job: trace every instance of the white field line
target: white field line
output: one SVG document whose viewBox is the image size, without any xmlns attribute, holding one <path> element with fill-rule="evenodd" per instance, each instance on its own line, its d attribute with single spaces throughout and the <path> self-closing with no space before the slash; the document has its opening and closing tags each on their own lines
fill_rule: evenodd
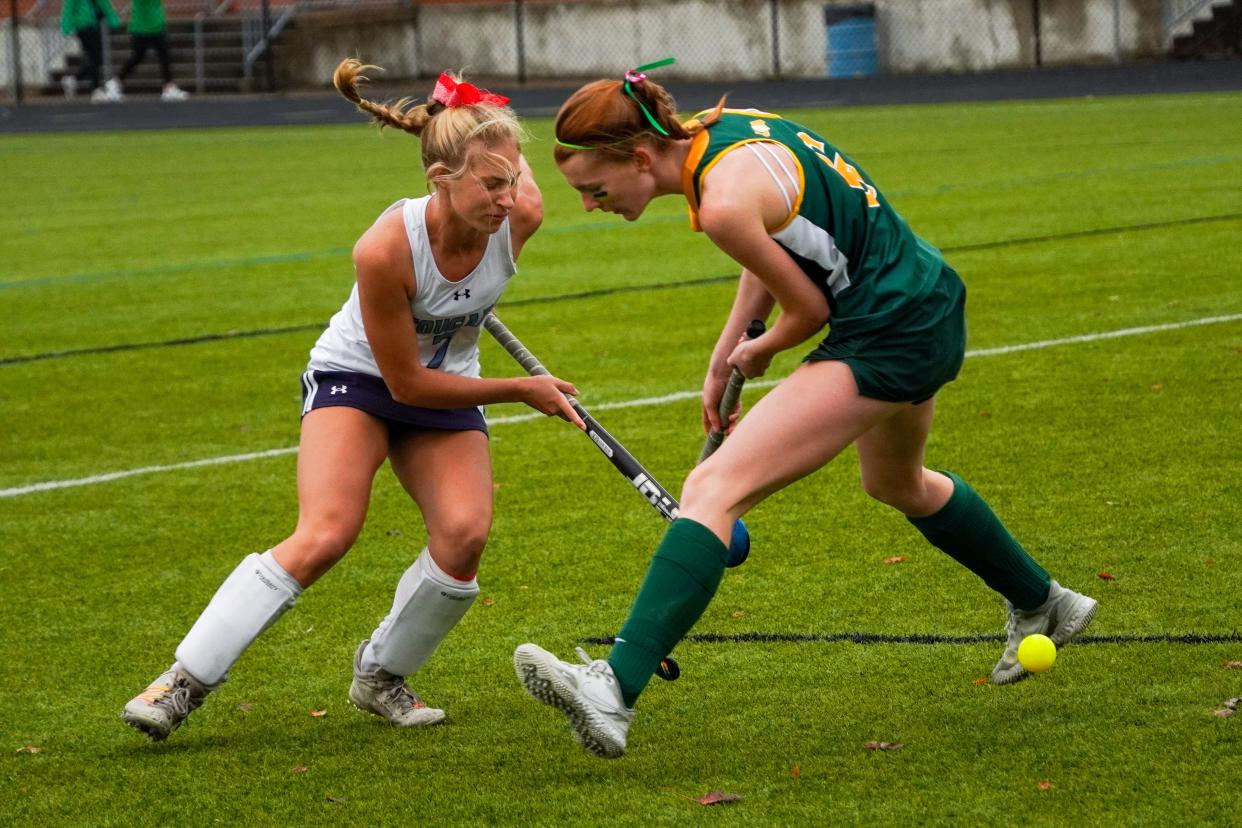
<svg viewBox="0 0 1242 828">
<path fill-rule="evenodd" d="M 174 471 L 281 456 L 298 452 L 296 446 L 257 452 L 203 459 L 181 463 L 142 467 L 69 480 L 51 481 L 0 490 L 0 498 L 10 498 L 39 492 L 97 484 L 140 475 Z M 1072 344 L 1078 344 L 1242 320 L 1242 313 L 1200 318 L 1182 322 L 1128 328 L 984 349 L 967 350 L 967 358 L 995 356 Z M 652 406 L 699 397 L 701 392 L 695 390 L 675 392 L 665 395 L 591 405 L 591 412 L 627 408 Z M 487 421 L 491 426 L 518 423 L 547 418 L 542 413 L 532 413 L 492 418 Z M 779 378 L 749 382 L 746 388 L 767 388 L 779 383 Z"/>
</svg>

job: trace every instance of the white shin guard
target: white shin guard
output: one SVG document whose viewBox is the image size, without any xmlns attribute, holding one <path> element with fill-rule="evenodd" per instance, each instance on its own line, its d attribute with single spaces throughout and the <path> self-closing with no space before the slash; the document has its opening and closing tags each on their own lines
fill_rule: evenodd
<svg viewBox="0 0 1242 828">
<path fill-rule="evenodd" d="M 229 669 L 252 642 L 294 604 L 302 589 L 301 585 L 277 563 L 269 550 L 261 555 L 253 553 L 246 557 L 225 580 L 176 650 L 177 665 L 210 689 L 225 680 Z"/>
<path fill-rule="evenodd" d="M 395 675 L 412 676 L 429 658 L 449 631 L 461 620 L 479 593 L 478 580 L 461 581 L 443 572 L 432 559 L 425 547 L 422 554 L 403 575 L 398 585 L 392 609 L 372 634 L 371 643 L 363 657 L 362 665 L 366 670 L 378 666 Z"/>
</svg>

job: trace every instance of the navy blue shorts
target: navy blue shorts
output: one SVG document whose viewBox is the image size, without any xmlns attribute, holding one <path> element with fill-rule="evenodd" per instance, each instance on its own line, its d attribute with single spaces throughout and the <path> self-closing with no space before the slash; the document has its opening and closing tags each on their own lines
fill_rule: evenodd
<svg viewBox="0 0 1242 828">
<path fill-rule="evenodd" d="M 336 406 L 350 407 L 364 411 L 383 421 L 388 425 L 454 431 L 477 430 L 487 434 L 488 430 L 483 414 L 478 407 L 443 409 L 427 408 L 403 404 L 393 399 L 384 381 L 379 377 L 364 373 L 333 371 L 307 371 L 302 376 L 303 416 L 312 410 Z"/>
</svg>

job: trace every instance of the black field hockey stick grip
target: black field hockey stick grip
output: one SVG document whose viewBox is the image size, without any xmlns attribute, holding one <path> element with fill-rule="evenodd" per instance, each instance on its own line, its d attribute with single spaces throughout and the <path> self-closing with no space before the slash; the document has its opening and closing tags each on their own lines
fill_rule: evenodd
<svg viewBox="0 0 1242 828">
<path fill-rule="evenodd" d="M 698 461 L 700 463 L 707 459 L 723 442 L 725 435 L 723 429 L 727 428 L 728 416 L 738 404 L 745 378 L 738 369 L 734 368 L 731 373 L 718 407 L 722 430 L 709 432 Z M 746 339 L 754 339 L 763 334 L 766 328 L 763 320 L 755 319 L 749 325 L 745 333 Z"/>
<path fill-rule="evenodd" d="M 671 521 L 677 517 L 678 503 L 617 439 L 612 436 L 578 401 L 567 395 L 570 404 L 586 425 L 586 434 L 613 465 L 666 520 Z M 549 375 L 550 373 L 540 362 L 494 314 L 488 314 L 483 326 L 523 369 L 532 375 Z"/>
</svg>

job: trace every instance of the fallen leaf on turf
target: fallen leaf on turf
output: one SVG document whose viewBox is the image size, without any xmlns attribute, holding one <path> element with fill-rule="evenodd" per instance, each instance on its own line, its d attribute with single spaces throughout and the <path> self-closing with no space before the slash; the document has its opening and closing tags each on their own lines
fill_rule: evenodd
<svg viewBox="0 0 1242 828">
<path fill-rule="evenodd" d="M 290 773 L 299 774 L 305 773 L 309 770 L 308 766 L 300 765 L 292 768 L 291 769 Z"/>
<path fill-rule="evenodd" d="M 1151 390 L 1155 391 L 1159 391 L 1163 389 L 1165 385 L 1157 383 L 1151 386 Z"/>
<path fill-rule="evenodd" d="M 1223 666 L 1227 669 L 1242 669 L 1242 661 L 1231 661 L 1233 660 L 1224 662 Z"/>
<path fill-rule="evenodd" d="M 488 607 L 493 606 L 495 602 L 493 598 L 489 597 L 481 599 L 481 604 Z"/>
<path fill-rule="evenodd" d="M 1043 780 L 1037 783 L 1037 788 L 1040 790 L 1048 790 L 1054 787 L 1053 783 L 1047 780 Z"/>
<path fill-rule="evenodd" d="M 794 766 L 791 770 L 790 774 L 792 778 L 800 778 L 801 774 L 800 766 Z"/>
<path fill-rule="evenodd" d="M 386 534 L 390 537 L 399 537 L 403 536 L 403 532 L 399 530 L 389 530 Z"/>
<path fill-rule="evenodd" d="M 981 410 L 977 413 L 979 417 L 987 418 L 991 417 L 991 412 L 988 410 Z"/>
<path fill-rule="evenodd" d="M 327 715 L 328 711 L 327 709 L 323 709 L 315 710 L 313 709 L 308 712 L 311 717 L 323 717 Z"/>
<path fill-rule="evenodd" d="M 869 741 L 864 743 L 864 748 L 871 750 L 878 750 L 893 751 L 903 749 L 904 743 L 898 743 L 882 741 Z"/>
<path fill-rule="evenodd" d="M 739 611 L 741 610 L 731 613 L 731 617 L 735 619 L 740 619 L 746 616 L 748 614 L 744 611 Z"/>
<path fill-rule="evenodd" d="M 1214 716 L 1224 718 L 1234 716 L 1236 712 L 1235 710 L 1226 708 L 1227 709 L 1223 709 L 1214 711 Z"/>
<path fill-rule="evenodd" d="M 1216 565 L 1216 560 L 1214 559 L 1206 559 L 1205 562 L 1205 566 L 1212 566 Z"/>
<path fill-rule="evenodd" d="M 17 789 L 19 793 L 26 793 L 30 790 L 28 786 L 21 786 Z"/>
<path fill-rule="evenodd" d="M 339 803 L 348 802 L 350 798 L 343 796 L 326 795 L 326 800 L 330 802 Z"/>
<path fill-rule="evenodd" d="M 989 677 L 980 677 L 973 680 L 972 683 L 975 686 L 980 686 L 987 685 L 990 681 Z"/>
<path fill-rule="evenodd" d="M 901 563 L 906 561 L 906 557 L 899 555 L 894 556 L 890 556 L 882 560 L 884 564 L 894 564 Z"/>
<path fill-rule="evenodd" d="M 1110 573 L 1106 571 L 1102 571 L 1097 573 L 1097 577 L 1102 580 L 1108 581 L 1112 581 L 1116 580 L 1116 577 Z"/>
<path fill-rule="evenodd" d="M 27 744 L 17 750 L 18 753 L 37 754 L 41 752 L 41 748 L 33 745 Z"/>
<path fill-rule="evenodd" d="M 255 703 L 239 703 L 236 708 L 244 712 L 249 712 L 255 707 Z"/>
<path fill-rule="evenodd" d="M 701 805 L 709 805 L 726 804 L 741 801 L 741 796 L 721 791 L 712 791 L 694 800 Z"/>
</svg>

